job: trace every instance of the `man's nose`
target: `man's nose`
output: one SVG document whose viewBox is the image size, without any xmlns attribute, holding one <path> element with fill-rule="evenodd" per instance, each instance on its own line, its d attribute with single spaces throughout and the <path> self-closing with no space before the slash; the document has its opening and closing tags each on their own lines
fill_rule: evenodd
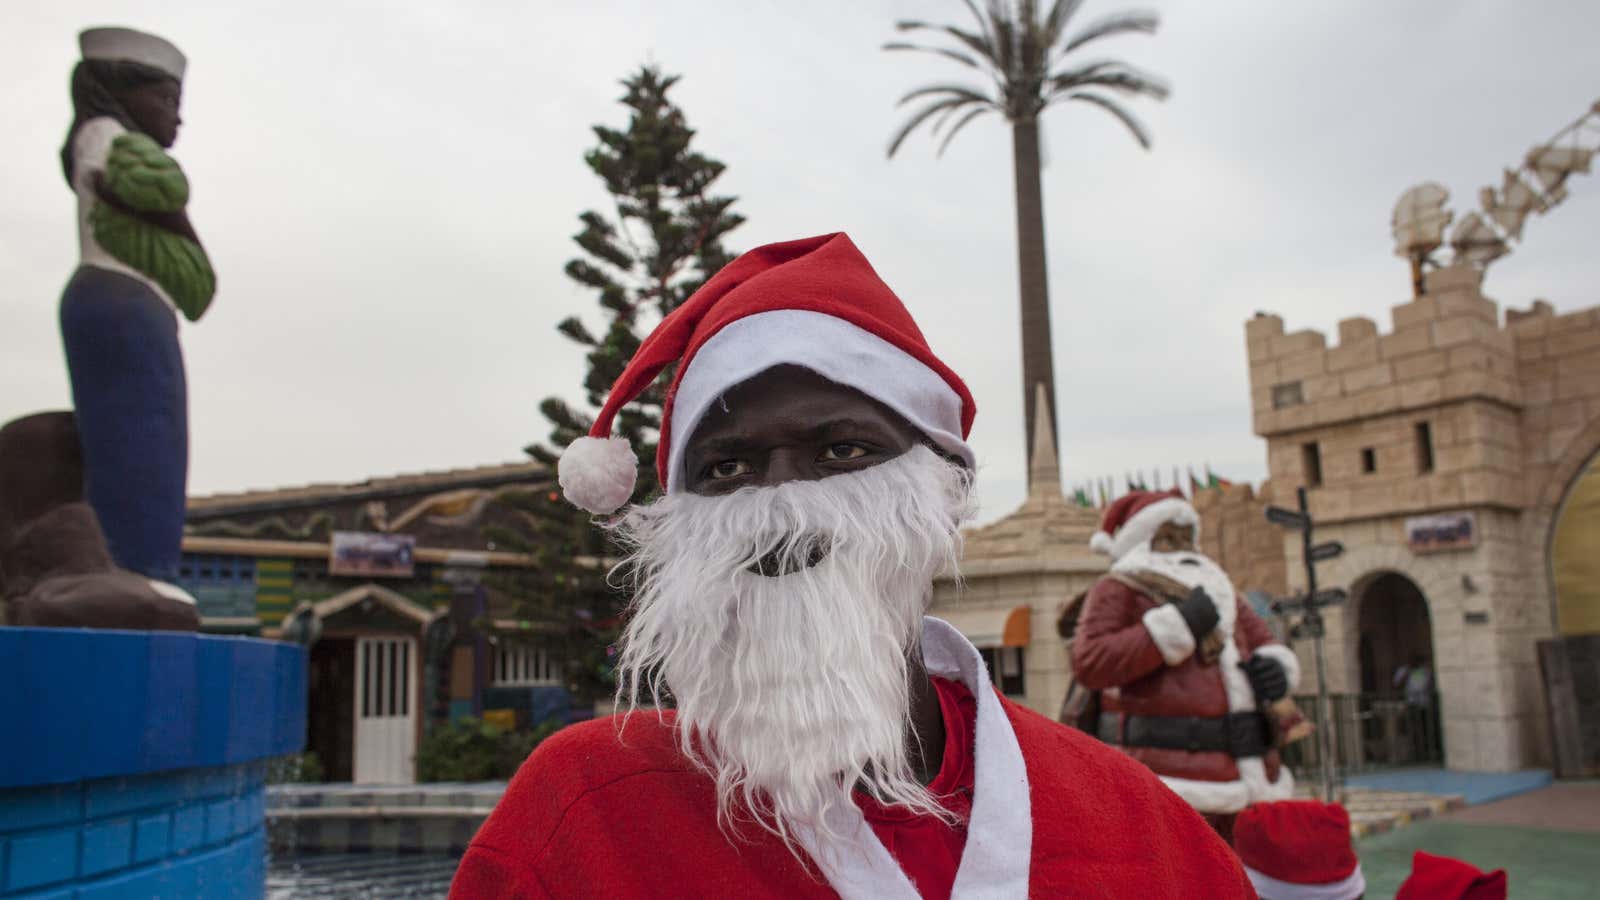
<svg viewBox="0 0 1600 900">
<path fill-rule="evenodd" d="M 813 460 L 805 452 L 790 448 L 777 448 L 770 453 L 764 473 L 763 484 L 770 486 L 800 480 L 813 480 L 819 477 Z"/>
</svg>

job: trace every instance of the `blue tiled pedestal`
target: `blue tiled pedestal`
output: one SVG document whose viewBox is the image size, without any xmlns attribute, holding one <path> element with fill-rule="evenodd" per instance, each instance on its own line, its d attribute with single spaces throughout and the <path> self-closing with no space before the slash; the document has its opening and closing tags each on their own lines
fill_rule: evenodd
<svg viewBox="0 0 1600 900">
<path fill-rule="evenodd" d="M 206 635 L 58 629 L 0 628 L 0 898 L 249 898 L 263 895 L 265 872 L 264 799 L 265 759 L 302 749 L 305 735 L 306 661 L 302 648 L 278 642 Z"/>
</svg>

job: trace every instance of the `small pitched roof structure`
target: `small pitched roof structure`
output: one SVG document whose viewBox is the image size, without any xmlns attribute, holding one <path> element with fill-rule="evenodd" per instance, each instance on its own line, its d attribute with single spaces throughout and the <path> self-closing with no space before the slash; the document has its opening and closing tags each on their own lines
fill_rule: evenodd
<svg viewBox="0 0 1600 900">
<path fill-rule="evenodd" d="M 528 482 L 551 477 L 550 469 L 541 462 L 521 462 L 383 476 L 345 484 L 323 483 L 271 489 L 263 489 L 189 497 L 187 507 L 190 519 L 213 518 L 234 514 L 328 505 L 334 503 L 415 495 L 470 488 L 484 488 Z"/>
</svg>

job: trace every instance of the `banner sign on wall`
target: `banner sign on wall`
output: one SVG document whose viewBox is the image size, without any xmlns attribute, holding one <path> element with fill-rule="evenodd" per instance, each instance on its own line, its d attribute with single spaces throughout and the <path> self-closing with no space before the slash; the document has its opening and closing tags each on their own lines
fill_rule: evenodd
<svg viewBox="0 0 1600 900">
<path fill-rule="evenodd" d="M 1406 518 L 1405 523 L 1406 542 L 1413 553 L 1424 553 L 1468 549 L 1477 546 L 1477 536 L 1475 514 L 1471 512 L 1461 512 Z"/>
<path fill-rule="evenodd" d="M 331 535 L 329 569 L 329 575 L 346 576 L 410 577 L 413 573 L 415 537 L 407 535 L 355 532 L 335 532 Z"/>
</svg>

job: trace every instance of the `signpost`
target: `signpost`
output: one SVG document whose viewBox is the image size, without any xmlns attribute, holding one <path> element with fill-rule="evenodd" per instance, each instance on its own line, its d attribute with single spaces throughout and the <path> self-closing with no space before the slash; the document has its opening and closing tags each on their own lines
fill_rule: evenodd
<svg viewBox="0 0 1600 900">
<path fill-rule="evenodd" d="M 1308 634 L 1313 638 L 1318 688 L 1318 714 L 1321 724 L 1318 737 L 1318 752 L 1323 799 L 1330 803 L 1335 801 L 1335 776 L 1333 764 L 1333 720 L 1326 678 L 1323 639 L 1325 629 L 1320 609 L 1347 601 L 1347 592 L 1340 587 L 1318 591 L 1315 564 L 1335 559 L 1343 553 L 1344 547 L 1338 540 L 1313 545 L 1312 538 L 1314 523 L 1309 511 L 1305 486 L 1297 489 L 1298 511 L 1270 505 L 1264 513 L 1269 522 L 1301 532 L 1307 589 L 1302 595 L 1272 603 L 1273 610 L 1279 614 L 1304 613 L 1295 630 L 1301 634 Z"/>
</svg>

